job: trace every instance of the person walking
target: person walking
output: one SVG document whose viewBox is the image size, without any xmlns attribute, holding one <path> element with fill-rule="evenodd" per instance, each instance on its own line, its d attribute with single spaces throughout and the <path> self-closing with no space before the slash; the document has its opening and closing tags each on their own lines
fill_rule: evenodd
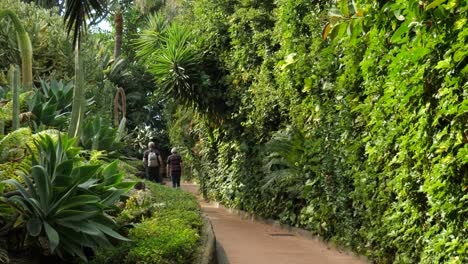
<svg viewBox="0 0 468 264">
<path fill-rule="evenodd" d="M 143 155 L 143 161 L 145 168 L 146 172 L 146 176 L 148 180 L 157 182 L 158 183 L 163 183 L 162 174 L 162 170 L 164 167 L 161 155 L 154 142 L 149 142 L 148 145 L 148 150 L 145 151 Z"/>
<path fill-rule="evenodd" d="M 171 151 L 171 155 L 168 157 L 167 162 L 166 173 L 171 176 L 174 189 L 175 188 L 180 188 L 180 184 L 183 167 L 182 162 L 182 157 L 177 153 L 177 149 L 172 147 Z"/>
</svg>

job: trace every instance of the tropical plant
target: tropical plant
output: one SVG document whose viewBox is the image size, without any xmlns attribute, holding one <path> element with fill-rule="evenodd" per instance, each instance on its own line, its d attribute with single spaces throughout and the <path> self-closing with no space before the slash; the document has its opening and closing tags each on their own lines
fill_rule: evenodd
<svg viewBox="0 0 468 264">
<path fill-rule="evenodd" d="M 4 10 L 0 9 L 0 20 L 4 17 L 9 17 L 13 23 L 16 30 L 18 45 L 19 50 L 21 55 L 22 77 L 22 86 L 26 89 L 32 89 L 33 84 L 32 65 L 32 48 L 31 41 L 28 34 L 25 30 L 21 22 L 18 17 L 13 11 L 9 10 Z"/>
<path fill-rule="evenodd" d="M 80 43 L 83 32 L 86 30 L 88 18 L 100 16 L 103 9 L 103 4 L 97 0 L 65 0 L 65 14 L 64 18 L 66 23 L 66 28 L 68 33 L 73 32 L 73 45 L 75 48 L 75 84 L 72 107 L 70 124 L 68 133 L 73 137 L 79 136 L 85 110 L 84 85 L 85 85 L 82 61 L 80 54 Z"/>
<path fill-rule="evenodd" d="M 207 93 L 201 89 L 201 72 L 197 66 L 200 60 L 200 56 L 193 48 L 190 43 L 194 41 L 194 37 L 188 28 L 178 23 L 173 23 L 168 26 L 162 17 L 158 16 L 151 16 L 150 21 L 151 28 L 141 33 L 140 38 L 136 43 L 138 49 L 137 54 L 143 62 L 148 64 L 149 71 L 155 78 L 159 88 L 155 93 L 162 98 L 174 98 L 177 102 L 188 106 L 195 105 L 203 108 Z"/>
<path fill-rule="evenodd" d="M 116 93 L 114 99 L 114 127 L 118 127 L 120 123 L 121 124 L 124 123 L 126 118 L 126 98 L 125 91 L 121 88 L 117 88 Z"/>
<path fill-rule="evenodd" d="M 33 166 L 30 179 L 29 175 L 21 174 L 26 184 L 27 189 L 13 179 L 2 181 L 16 187 L 20 194 L 9 198 L 2 198 L 2 202 L 7 204 L 19 213 L 24 222 L 29 237 L 37 241 L 44 254 L 55 254 L 63 258 L 70 256 L 77 256 L 86 261 L 86 256 L 82 248 L 87 247 L 95 250 L 99 247 L 107 247 L 111 245 L 109 238 L 120 240 L 129 240 L 112 230 L 116 227 L 114 222 L 105 212 L 127 191 L 132 187 L 134 183 L 121 181 L 124 174 L 119 174 L 117 170 L 117 161 L 105 167 L 98 165 L 77 165 L 79 148 L 74 147 L 74 139 L 70 139 L 65 135 L 60 137 L 55 141 L 48 135 L 40 137 L 35 143 L 38 152 L 37 156 L 31 151 Z"/>
<path fill-rule="evenodd" d="M 302 190 L 303 186 L 307 179 L 311 178 L 311 170 L 312 166 L 316 166 L 317 161 L 312 158 L 314 155 L 312 146 L 313 142 L 309 139 L 306 139 L 303 133 L 297 129 L 296 129 L 290 127 L 284 130 L 277 131 L 265 145 L 264 151 L 267 153 L 263 160 L 266 173 L 263 188 L 268 188 L 275 184 L 282 184 L 286 183 L 286 185 L 299 190 Z"/>
<path fill-rule="evenodd" d="M 54 127 L 61 130 L 66 126 L 69 120 L 69 116 L 71 109 L 71 105 L 73 93 L 73 82 L 64 83 L 61 79 L 60 81 L 54 80 L 47 82 L 41 79 L 41 89 L 37 91 L 30 99 L 28 102 L 29 106 L 29 110 L 34 116 L 32 120 L 32 125 L 36 130 L 40 127 Z M 90 104 L 92 102 L 88 99 L 86 103 Z"/>
<path fill-rule="evenodd" d="M 162 138 L 162 133 L 159 131 L 148 125 L 139 125 L 130 133 L 126 139 L 126 141 L 137 153 L 141 153 L 147 148 L 147 144 L 151 141 Z"/>
<path fill-rule="evenodd" d="M 85 121 L 80 139 L 80 144 L 85 148 L 91 150 L 105 150 L 109 152 L 119 150 L 122 146 L 122 142 L 120 142 L 120 138 L 118 135 L 118 129 L 111 127 L 112 126 L 101 117 L 96 117 L 94 118 L 90 118 Z"/>
</svg>

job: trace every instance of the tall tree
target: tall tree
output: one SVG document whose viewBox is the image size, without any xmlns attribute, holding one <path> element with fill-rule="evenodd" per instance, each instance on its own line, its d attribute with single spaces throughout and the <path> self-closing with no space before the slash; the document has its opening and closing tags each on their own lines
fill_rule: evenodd
<svg viewBox="0 0 468 264">
<path fill-rule="evenodd" d="M 64 16 L 67 32 L 72 34 L 73 40 L 73 44 L 75 48 L 75 83 L 74 94 L 70 124 L 68 133 L 71 137 L 75 137 L 79 135 L 85 107 L 84 88 L 85 84 L 80 53 L 80 44 L 84 32 L 86 31 L 89 21 L 98 17 L 103 13 L 103 0 L 65 0 L 65 18 Z"/>
<path fill-rule="evenodd" d="M 114 53 L 114 57 L 115 61 L 120 57 L 122 44 L 123 24 L 123 14 L 121 6 L 119 5 L 115 11 L 114 17 L 115 29 L 115 38 Z"/>
</svg>

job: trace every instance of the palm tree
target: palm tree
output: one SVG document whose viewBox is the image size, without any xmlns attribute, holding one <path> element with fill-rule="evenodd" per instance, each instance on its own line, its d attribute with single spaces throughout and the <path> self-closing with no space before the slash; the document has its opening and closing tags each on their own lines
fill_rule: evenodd
<svg viewBox="0 0 468 264">
<path fill-rule="evenodd" d="M 80 54 L 80 44 L 83 34 L 86 30 L 90 19 L 100 16 L 103 11 L 103 0 L 65 0 L 65 14 L 64 18 L 68 34 L 72 33 L 73 39 L 73 44 L 75 48 L 75 85 L 70 124 L 68 133 L 71 137 L 75 137 L 79 135 L 81 125 L 80 125 L 83 118 L 85 104 L 84 91 L 84 79 L 82 67 L 82 62 Z"/>
</svg>

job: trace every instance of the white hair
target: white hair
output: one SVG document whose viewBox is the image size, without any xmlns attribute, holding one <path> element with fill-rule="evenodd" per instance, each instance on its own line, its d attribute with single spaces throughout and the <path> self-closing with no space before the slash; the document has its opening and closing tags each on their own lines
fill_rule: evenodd
<svg viewBox="0 0 468 264">
<path fill-rule="evenodd" d="M 171 150 L 171 153 L 174 153 L 172 154 L 177 153 L 177 148 L 173 147 Z"/>
</svg>

